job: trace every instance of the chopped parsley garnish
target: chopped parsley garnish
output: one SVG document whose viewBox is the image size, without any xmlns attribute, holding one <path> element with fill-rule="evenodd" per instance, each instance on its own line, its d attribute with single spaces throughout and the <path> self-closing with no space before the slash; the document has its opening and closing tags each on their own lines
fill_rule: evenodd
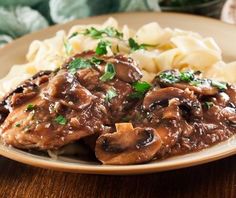
<svg viewBox="0 0 236 198">
<path fill-rule="evenodd" d="M 103 32 L 96 29 L 97 28 L 92 27 L 87 29 L 86 29 L 84 33 L 82 34 L 87 35 L 95 39 L 98 39 L 102 37 L 102 34 Z"/>
<path fill-rule="evenodd" d="M 139 99 L 143 98 L 144 94 L 145 93 L 139 92 L 135 92 L 131 93 L 128 97 L 131 99 Z"/>
<path fill-rule="evenodd" d="M 189 84 L 193 86 L 199 86 L 203 83 L 202 82 L 201 80 L 196 80 L 198 79 L 191 81 Z"/>
<path fill-rule="evenodd" d="M 180 79 L 181 81 L 190 82 L 194 80 L 195 79 L 194 72 L 190 71 L 185 71 L 187 72 L 181 72 L 180 75 Z"/>
<path fill-rule="evenodd" d="M 208 86 L 212 86 L 218 88 L 219 90 L 223 90 L 227 89 L 227 83 L 217 81 L 213 80 L 205 79 L 198 78 L 196 75 L 196 71 L 195 73 L 191 71 L 180 72 L 176 72 L 166 71 L 168 72 L 164 72 L 159 75 L 160 80 L 165 83 L 172 84 L 180 82 L 183 82 L 188 83 L 193 86 L 199 86 L 203 85 Z"/>
<path fill-rule="evenodd" d="M 75 74 L 77 70 L 82 69 L 88 68 L 92 66 L 90 61 L 86 59 L 81 58 L 77 58 L 75 59 L 69 63 L 68 68 L 70 73 Z"/>
<path fill-rule="evenodd" d="M 227 83 L 216 81 L 212 80 L 211 83 L 211 85 L 221 90 L 226 90 L 227 88 Z"/>
<path fill-rule="evenodd" d="M 134 99 L 138 99 L 142 98 L 147 91 L 150 91 L 148 90 L 152 87 L 151 86 L 150 84 L 146 82 L 142 82 L 138 81 L 138 82 L 133 83 L 133 85 L 132 85 L 135 92 L 131 93 L 129 96 L 129 98 Z"/>
<path fill-rule="evenodd" d="M 160 74 L 159 77 L 163 82 L 171 84 L 175 83 L 180 81 L 179 77 L 175 75 L 170 72 L 164 72 Z"/>
<path fill-rule="evenodd" d="M 56 117 L 55 120 L 58 124 L 63 125 L 65 125 L 67 122 L 66 118 L 64 116 L 60 115 Z"/>
<path fill-rule="evenodd" d="M 139 49 L 145 49 L 143 47 L 136 42 L 133 38 L 129 38 L 129 40 L 128 40 L 130 48 L 134 51 L 135 51 Z"/>
<path fill-rule="evenodd" d="M 15 126 L 16 127 L 20 127 L 22 125 L 20 123 L 16 123 Z"/>
<path fill-rule="evenodd" d="M 105 28 L 103 32 L 108 36 L 111 37 L 113 37 L 121 39 L 123 37 L 123 33 L 119 32 L 118 30 L 113 27 L 109 27 Z"/>
<path fill-rule="evenodd" d="M 117 43 L 116 50 L 118 54 L 120 51 L 119 45 Z"/>
<path fill-rule="evenodd" d="M 95 51 L 97 53 L 95 54 L 102 55 L 107 54 L 108 50 L 107 52 L 107 47 L 111 47 L 111 42 L 109 41 L 105 41 L 101 40 L 98 44 Z"/>
<path fill-rule="evenodd" d="M 107 92 L 105 97 L 105 101 L 108 102 L 110 102 L 112 98 L 116 97 L 117 96 L 117 92 L 116 92 L 115 88 L 110 88 Z"/>
<path fill-rule="evenodd" d="M 71 33 L 73 34 L 69 36 L 67 40 L 68 41 L 64 40 L 63 42 L 66 54 L 69 55 L 70 55 L 73 49 L 70 43 L 68 42 L 69 40 L 79 34 L 77 33 L 79 32 L 73 32 L 75 33 Z"/>
<path fill-rule="evenodd" d="M 71 34 L 68 38 L 69 39 L 70 39 L 78 35 L 78 32 L 75 32 Z"/>
<path fill-rule="evenodd" d="M 148 47 L 154 47 L 157 45 L 142 44 L 138 44 L 133 38 L 129 38 L 128 41 L 130 47 L 132 51 L 135 51 L 141 49 L 146 49 Z"/>
<path fill-rule="evenodd" d="M 27 111 L 31 111 L 34 110 L 35 106 L 36 105 L 30 104 L 28 104 L 26 108 Z"/>
<path fill-rule="evenodd" d="M 215 104 L 212 102 L 206 102 L 204 103 L 207 109 L 209 109 Z"/>
<path fill-rule="evenodd" d="M 100 80 L 106 82 L 104 81 L 112 80 L 116 74 L 115 68 L 113 64 L 111 63 L 107 63 L 105 67 L 105 72 L 100 78 Z"/>
<path fill-rule="evenodd" d="M 95 57 L 92 57 L 90 60 L 91 63 L 95 65 L 99 65 L 104 61 Z"/>
<path fill-rule="evenodd" d="M 94 39 L 99 39 L 103 37 L 104 35 L 110 37 L 119 38 L 120 40 L 123 36 L 123 33 L 119 32 L 118 30 L 113 27 L 108 27 L 102 30 L 99 30 L 93 27 L 86 29 L 84 33 L 82 34 L 87 35 L 93 38 Z"/>
<path fill-rule="evenodd" d="M 95 66 L 99 65 L 104 61 L 95 57 L 90 58 L 92 59 L 76 58 L 69 63 L 68 65 L 68 69 L 71 74 L 75 74 L 77 70 L 82 69 L 89 68 L 93 66 L 93 65 Z"/>
<path fill-rule="evenodd" d="M 73 49 L 70 43 L 69 42 L 64 40 L 64 44 L 63 42 L 65 50 L 65 51 L 67 55 L 71 55 L 69 54 L 71 53 Z"/>
<path fill-rule="evenodd" d="M 152 86 L 148 83 L 144 81 L 143 82 L 139 81 L 134 83 L 132 84 L 134 85 L 132 85 L 135 91 L 139 92 L 143 92 L 143 93 L 148 91 L 151 87 Z"/>
</svg>

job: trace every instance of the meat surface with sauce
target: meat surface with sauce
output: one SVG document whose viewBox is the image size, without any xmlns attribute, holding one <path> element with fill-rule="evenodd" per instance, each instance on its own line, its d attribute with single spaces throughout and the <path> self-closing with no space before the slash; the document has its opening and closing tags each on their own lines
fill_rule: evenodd
<svg viewBox="0 0 236 198">
<path fill-rule="evenodd" d="M 141 81 L 142 75 L 135 62 L 131 59 L 120 55 L 110 56 L 97 56 L 92 50 L 74 56 L 65 63 L 61 68 L 54 72 L 42 71 L 20 85 L 13 91 L 4 97 L 0 105 L 1 139 L 4 143 L 22 149 L 57 150 L 66 145 L 82 140 L 94 151 L 97 158 L 104 164 L 134 164 L 147 162 L 156 159 L 201 150 L 231 137 L 236 132 L 236 86 L 225 83 L 201 78 L 200 73 L 191 71 L 181 72 L 176 70 L 164 71 L 155 78 L 151 84 Z"/>
<path fill-rule="evenodd" d="M 21 85 L 4 99 L 2 103 L 1 117 L 3 122 L 1 126 L 2 130 L 1 134 L 2 140 L 6 143 L 20 148 L 27 149 L 35 148 L 41 150 L 56 149 L 74 141 L 93 134 L 100 134 L 112 131 L 112 123 L 121 118 L 134 102 L 127 100 L 128 96 L 132 91 L 131 83 L 140 79 L 142 75 L 131 59 L 120 57 L 105 57 L 97 59 L 93 52 L 87 52 L 74 57 L 59 70 L 51 74 L 39 75 L 28 80 Z M 114 69 L 118 66 L 120 71 L 116 70 L 116 76 L 111 76 L 104 70 L 109 66 Z M 123 72 L 128 70 L 129 73 Z"/>
</svg>

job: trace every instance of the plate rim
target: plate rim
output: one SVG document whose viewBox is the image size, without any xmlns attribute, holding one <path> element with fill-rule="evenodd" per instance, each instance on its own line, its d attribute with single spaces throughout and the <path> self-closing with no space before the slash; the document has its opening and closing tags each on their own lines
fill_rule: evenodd
<svg viewBox="0 0 236 198">
<path fill-rule="evenodd" d="M 16 161 L 25 164 L 41 168 L 54 170 L 58 171 L 78 173 L 87 174 L 112 175 L 129 175 L 144 174 L 161 172 L 181 169 L 208 163 L 231 156 L 236 154 L 236 146 L 223 152 L 218 152 L 217 154 L 208 156 L 208 155 L 195 158 L 190 162 L 189 160 L 181 161 L 173 163 L 170 162 L 169 164 L 162 166 L 158 166 L 158 161 L 153 161 L 150 163 L 131 165 L 91 165 L 57 161 L 56 159 L 49 158 L 46 160 L 41 156 L 35 155 L 19 149 L 8 146 L 0 143 L 0 155 L 5 157 Z M 213 148 L 226 143 L 230 140 L 236 138 L 236 134 L 229 139 L 213 146 L 199 151 L 181 155 L 179 157 L 203 152 L 208 149 Z M 167 160 L 175 157 L 166 158 Z M 7 155 L 11 152 L 11 156 Z M 28 156 L 32 154 L 32 157 Z"/>
<path fill-rule="evenodd" d="M 36 155 L 31 157 L 23 153 L 26 152 L 16 148 L 12 148 L 3 144 L 0 144 L 0 155 L 19 162 L 30 165 L 43 168 L 51 169 L 59 171 L 91 174 L 118 175 L 125 175 L 142 174 L 165 171 L 183 168 L 203 164 L 227 157 L 236 154 L 236 146 L 224 151 L 211 156 L 206 155 L 199 158 L 194 158 L 191 162 L 187 160 L 183 162 L 179 161 L 178 163 L 171 163 L 167 166 L 158 166 L 158 162 L 149 163 L 137 165 L 126 165 L 122 166 L 116 165 L 105 165 L 93 166 L 86 164 L 80 164 L 57 161 L 41 159 Z M 71 27 L 72 25 L 86 21 L 91 19 L 102 18 L 116 17 L 122 15 L 126 15 L 130 16 L 137 15 L 154 15 L 157 17 L 161 15 L 191 17 L 196 19 L 196 20 L 200 19 L 205 21 L 209 21 L 212 25 L 212 22 L 218 24 L 223 25 L 228 28 L 233 28 L 236 33 L 236 25 L 228 24 L 219 20 L 206 17 L 187 14 L 176 13 L 168 12 L 163 13 L 153 12 L 129 12 L 127 13 L 113 13 L 102 15 L 89 17 L 82 19 L 77 19 L 66 23 L 66 25 Z M 0 55 L 4 53 L 4 51 L 10 49 L 19 43 L 29 38 L 34 37 L 46 31 L 51 31 L 55 32 L 63 28 L 64 24 L 57 24 L 46 28 L 26 35 L 17 39 L 0 49 Z M 226 141 L 219 143 L 224 145 Z"/>
</svg>

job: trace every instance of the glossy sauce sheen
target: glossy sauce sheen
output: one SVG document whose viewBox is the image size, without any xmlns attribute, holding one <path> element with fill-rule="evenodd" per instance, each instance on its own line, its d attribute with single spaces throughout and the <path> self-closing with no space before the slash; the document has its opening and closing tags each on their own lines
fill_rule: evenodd
<svg viewBox="0 0 236 198">
<path fill-rule="evenodd" d="M 96 55 L 92 52 L 86 52 L 77 55 L 64 64 L 60 70 L 53 72 L 42 72 L 24 82 L 14 91 L 8 94 L 1 103 L 1 138 L 4 143 L 23 149 L 54 150 L 82 139 L 88 146 L 94 150 L 98 159 L 105 164 L 129 164 L 142 163 L 155 159 L 200 150 L 227 139 L 235 133 L 236 125 L 236 114 L 235 110 L 236 100 L 236 88 L 232 85 L 227 85 L 227 89 L 220 89 L 212 86 L 206 81 L 200 86 L 195 86 L 185 82 L 165 83 L 158 75 L 152 84 L 152 88 L 142 97 L 135 100 L 129 96 L 135 92 L 133 84 L 141 79 L 142 75 L 133 60 L 119 55 L 111 57 L 104 56 L 98 57 L 102 62 L 87 68 L 78 69 L 75 73 L 71 73 L 68 69 L 70 62 L 77 58 L 90 59 Z M 114 78 L 106 81 L 100 81 L 107 63 L 113 64 L 116 72 Z M 115 90 L 115 95 L 111 98 L 107 98 L 110 89 Z M 175 75 L 176 71 L 168 71 Z M 115 123 L 124 123 L 119 126 Z M 29 104 L 34 106 L 29 109 Z M 64 119 L 58 121 L 59 117 Z"/>
</svg>

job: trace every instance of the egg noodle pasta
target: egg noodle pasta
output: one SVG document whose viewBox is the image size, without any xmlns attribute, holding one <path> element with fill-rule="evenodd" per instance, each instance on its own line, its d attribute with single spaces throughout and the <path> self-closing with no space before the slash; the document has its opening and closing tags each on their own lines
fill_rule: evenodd
<svg viewBox="0 0 236 198">
<path fill-rule="evenodd" d="M 0 95 L 2 97 L 6 93 L 15 88 L 21 82 L 42 70 L 54 70 L 62 65 L 64 61 L 75 54 L 90 50 L 95 50 L 98 44 L 101 40 L 105 40 L 111 44 L 107 49 L 107 55 L 113 55 L 118 53 L 133 58 L 137 63 L 143 73 L 143 80 L 150 82 L 160 71 L 171 69 L 176 69 L 183 70 L 190 69 L 202 71 L 204 77 L 211 78 L 232 83 L 236 81 L 236 62 L 229 63 L 225 63 L 222 58 L 222 54 L 221 50 L 213 38 L 204 38 L 197 33 L 178 29 L 162 28 L 158 23 L 153 22 L 140 27 L 137 31 L 130 29 L 127 25 L 120 27 L 115 19 L 110 18 L 101 25 L 96 24 L 84 25 L 76 25 L 71 28 L 68 33 L 62 30 L 56 33 L 54 37 L 41 41 L 36 40 L 32 42 L 26 55 L 27 63 L 20 65 L 14 65 L 6 76 L 0 80 Z M 114 30 L 121 34 L 120 36 L 109 36 L 109 32 L 105 33 L 102 38 L 94 38 L 94 35 L 86 34 L 87 29 L 94 29 L 98 31 L 102 31 L 107 28 Z M 139 48 L 134 50 L 128 45 L 131 37 Z"/>
</svg>

